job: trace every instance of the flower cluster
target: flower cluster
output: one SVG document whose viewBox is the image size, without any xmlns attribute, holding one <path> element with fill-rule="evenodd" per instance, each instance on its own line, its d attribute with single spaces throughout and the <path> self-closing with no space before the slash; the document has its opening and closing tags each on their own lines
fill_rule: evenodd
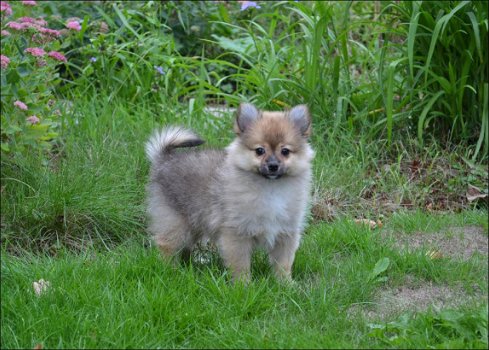
<svg viewBox="0 0 489 350">
<path fill-rule="evenodd" d="M 18 100 L 14 102 L 14 106 L 15 106 L 22 110 L 28 110 L 28 108 L 26 104 L 21 101 Z"/>
<path fill-rule="evenodd" d="M 1 69 L 6 69 L 8 66 L 10 62 L 10 60 L 7 56 L 1 55 L 0 56 L 0 63 Z"/>
<path fill-rule="evenodd" d="M 79 22 L 77 21 L 68 21 L 66 25 L 67 28 L 72 30 L 79 31 L 82 29 L 82 28 Z"/>
<path fill-rule="evenodd" d="M 11 7 L 8 3 L 4 1 L 0 1 L 0 12 L 1 12 L 3 16 L 4 13 L 7 17 L 8 16 L 12 15 L 12 11 Z"/>
<path fill-rule="evenodd" d="M 28 53 L 35 57 L 41 57 L 46 55 L 46 53 L 43 48 L 33 47 L 31 48 L 27 48 L 23 51 L 26 53 Z"/>
<path fill-rule="evenodd" d="M 56 51 L 50 51 L 47 55 L 52 58 L 59 61 L 66 62 L 67 60 L 65 56 L 61 53 Z"/>
<path fill-rule="evenodd" d="M 48 21 L 50 17 L 45 17 L 36 1 L 0 1 L 1 25 L 1 51 L 0 60 L 2 72 L 2 93 L 1 100 L 6 112 L 1 114 L 1 148 L 2 152 L 18 151 L 33 146 L 32 139 L 36 140 L 38 145 L 43 149 L 50 149 L 51 141 L 55 139 L 58 125 L 54 120 L 60 116 L 60 111 L 55 106 L 56 102 L 53 92 L 59 82 L 56 64 L 67 63 L 67 57 L 57 49 L 67 45 L 60 45 L 60 40 L 70 36 L 70 32 L 81 30 L 80 21 L 74 18 L 65 21 L 66 29 L 59 29 L 50 28 Z M 33 127 L 37 124 L 43 124 L 41 129 Z M 9 130 L 23 130 L 13 133 Z M 7 74 L 17 70 L 17 74 Z M 15 80 L 8 77 L 17 77 Z M 9 115 L 9 119 L 4 118 Z"/>
</svg>

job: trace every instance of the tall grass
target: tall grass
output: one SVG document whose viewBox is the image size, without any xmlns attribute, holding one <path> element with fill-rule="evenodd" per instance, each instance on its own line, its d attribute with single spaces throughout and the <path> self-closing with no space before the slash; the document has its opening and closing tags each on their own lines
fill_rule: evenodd
<svg viewBox="0 0 489 350">
<path fill-rule="evenodd" d="M 489 147 L 487 100 L 488 29 L 487 4 L 481 1 L 441 2 L 403 2 L 395 6 L 400 15 L 399 19 L 404 25 L 407 36 L 406 52 L 408 57 L 407 76 L 402 87 L 410 92 L 405 95 L 417 126 L 417 136 L 419 143 L 423 145 L 427 132 L 447 140 L 455 142 L 464 141 L 471 145 L 471 156 L 473 160 L 486 157 Z"/>
<path fill-rule="evenodd" d="M 265 108 L 281 108 L 300 103 L 308 103 L 312 109 L 320 138 L 328 143 L 335 140 L 346 132 L 369 141 L 385 140 L 388 145 L 401 142 L 407 137 L 416 136 L 420 150 L 429 141 L 437 140 L 443 144 L 461 142 L 468 146 L 467 156 L 475 160 L 485 159 L 488 151 L 487 92 L 487 10 L 482 2 L 403 2 L 399 3 L 311 2 L 276 1 L 262 4 L 262 9 L 239 13 L 235 5 L 213 4 L 207 7 L 187 4 L 181 8 L 174 1 L 154 7 L 149 3 L 122 6 L 118 3 L 95 7 L 97 20 L 106 20 L 110 30 L 97 36 L 90 44 L 74 49 L 74 76 L 81 75 L 77 83 L 83 88 L 98 86 L 100 90 L 111 90 L 111 97 L 118 95 L 135 103 L 150 98 L 161 104 L 169 96 L 173 103 L 192 101 L 193 107 L 199 114 L 207 102 L 235 105 L 243 100 L 250 100 Z M 98 54 L 99 61 L 83 66 L 81 58 Z M 211 22 L 203 24 L 204 11 L 209 11 Z M 164 74 L 159 74 L 154 67 L 162 67 Z"/>
</svg>

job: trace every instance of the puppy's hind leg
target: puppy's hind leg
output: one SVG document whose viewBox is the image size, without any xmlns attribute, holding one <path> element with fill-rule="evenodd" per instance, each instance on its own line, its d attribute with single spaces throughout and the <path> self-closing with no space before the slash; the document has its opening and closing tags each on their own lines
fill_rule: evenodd
<svg viewBox="0 0 489 350">
<path fill-rule="evenodd" d="M 192 240 L 190 228 L 185 219 L 171 208 L 165 205 L 161 205 L 157 206 L 152 206 L 149 212 L 150 218 L 149 232 L 150 231 L 152 236 L 162 255 L 166 259 L 170 259 L 181 254 L 184 258 L 189 255 Z"/>
</svg>

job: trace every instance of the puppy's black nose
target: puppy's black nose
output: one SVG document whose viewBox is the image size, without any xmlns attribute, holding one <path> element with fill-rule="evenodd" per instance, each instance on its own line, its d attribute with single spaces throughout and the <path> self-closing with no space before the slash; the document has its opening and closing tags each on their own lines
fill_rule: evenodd
<svg viewBox="0 0 489 350">
<path fill-rule="evenodd" d="M 278 171 L 279 166 L 277 165 L 279 164 L 273 163 L 269 164 L 268 163 L 268 168 L 269 172 L 274 172 Z"/>
</svg>

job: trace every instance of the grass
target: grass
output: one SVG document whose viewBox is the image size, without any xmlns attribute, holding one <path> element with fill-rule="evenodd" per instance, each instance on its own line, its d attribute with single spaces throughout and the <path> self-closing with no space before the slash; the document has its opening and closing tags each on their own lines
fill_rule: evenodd
<svg viewBox="0 0 489 350">
<path fill-rule="evenodd" d="M 356 347 L 379 348 L 387 346 L 404 347 L 457 346 L 482 348 L 487 346 L 487 337 L 480 333 L 484 321 L 487 328 L 487 299 L 480 297 L 444 315 L 434 308 L 415 314 L 393 315 L 385 320 L 350 316 L 348 310 L 352 305 L 374 303 L 375 291 L 402 285 L 407 273 L 425 284 L 431 280 L 438 284 L 463 285 L 468 296 L 473 292 L 471 286 L 477 285 L 487 297 L 487 261 L 474 257 L 467 261 L 449 260 L 433 261 L 418 252 L 401 254 L 387 244 L 381 244 L 379 232 L 356 225 L 347 218 L 331 224 L 313 224 L 305 236 L 294 267 L 295 285 L 280 285 L 273 279 L 264 254 L 260 251 L 254 256 L 253 281 L 249 286 L 231 285 L 216 255 L 211 255 L 210 263 L 175 267 L 163 264 L 155 247 L 145 248 L 142 239 L 132 239 L 110 251 L 87 250 L 81 255 L 62 249 L 55 258 L 43 255 L 2 256 L 2 348 L 31 348 L 41 343 L 45 348 L 171 348 L 295 348 Z M 384 230 L 431 230 L 456 225 L 487 223 L 487 213 L 474 211 L 467 214 L 440 216 L 417 214 L 400 216 L 385 225 Z M 369 279 L 376 262 L 387 257 L 391 265 L 381 274 L 386 277 L 382 282 Z M 39 297 L 34 294 L 31 283 L 41 278 L 51 282 L 50 290 Z M 457 316 L 444 323 L 451 312 Z"/>
<path fill-rule="evenodd" d="M 206 147 L 223 147 L 231 141 L 233 116 L 229 114 L 219 117 L 208 114 L 201 109 L 192 109 L 192 103 L 170 107 L 166 104 L 151 105 L 147 104 L 134 105 L 121 99 L 109 102 L 110 96 L 99 95 L 95 97 L 77 97 L 64 122 L 64 142 L 59 144 L 48 163 L 34 154 L 13 160 L 2 158 L 2 243 L 12 251 L 17 246 L 56 251 L 65 242 L 79 251 L 87 245 L 112 245 L 145 231 L 145 185 L 147 181 L 149 165 L 144 154 L 144 143 L 154 128 L 166 124 L 184 124 L 197 130 L 207 142 Z M 378 143 L 359 142 L 347 133 L 337 139 L 324 141 L 320 126 L 313 130 L 312 142 L 317 154 L 314 164 L 315 177 L 314 212 L 321 212 L 314 218 L 332 220 L 344 215 L 381 218 L 403 208 L 420 207 L 453 197 L 457 202 L 460 195 L 464 195 L 469 183 L 483 188 L 488 172 L 479 166 L 472 169 L 460 162 L 456 152 L 450 153 L 434 148 L 427 154 L 416 154 L 405 147 L 397 161 L 390 160 Z M 406 167 L 414 161 L 419 161 L 419 175 L 408 173 Z M 440 209 L 463 209 L 476 208 L 477 204 L 466 203 L 460 207 Z M 324 200 L 332 205 L 332 213 L 324 213 Z M 458 164 L 459 168 L 446 175 L 444 169 Z M 435 190 L 443 194 L 437 195 Z"/>
<path fill-rule="evenodd" d="M 317 134 L 312 140 L 318 155 L 315 161 L 316 195 L 335 190 L 345 204 L 328 223 L 314 215 L 294 265 L 295 286 L 280 285 L 272 278 L 265 254 L 258 251 L 254 258 L 253 283 L 247 287 L 231 285 L 217 255 L 213 254 L 209 265 L 196 263 L 175 269 L 163 264 L 155 248 L 150 247 L 145 233 L 144 190 L 148 172 L 143 143 L 156 125 L 179 122 L 197 129 L 212 147 L 225 145 L 232 139 L 231 116 L 217 117 L 194 111 L 184 105 L 159 113 L 160 106 L 132 105 L 122 101 L 107 104 L 103 95 L 95 99 L 78 98 L 65 125 L 65 140 L 49 163 L 43 164 L 33 157 L 14 164 L 2 158 L 2 348 L 20 348 L 37 346 L 66 348 L 189 347 L 383 347 L 387 346 L 424 347 L 429 345 L 485 347 L 484 338 L 478 327 L 488 320 L 480 316 L 486 304 L 479 295 L 487 295 L 487 263 L 476 256 L 467 262 L 447 259 L 432 262 L 422 250 L 406 254 L 387 245 L 378 232 L 354 224 L 351 219 L 354 215 L 369 217 L 383 213 L 382 208 L 370 208 L 370 202 L 358 203 L 358 197 L 370 181 L 376 182 L 380 192 L 395 189 L 403 177 L 400 166 L 394 166 L 381 181 L 364 175 L 380 166 L 372 144 L 358 144 L 346 137 L 335 147 L 322 142 Z M 367 317 L 368 308 L 353 317 L 348 313 L 351 307 L 379 304 L 375 297 L 379 291 L 404 285 L 406 275 L 413 276 L 420 286 L 429 282 L 455 287 L 461 285 L 465 294 L 474 296 L 453 310 L 461 317 L 446 323 L 440 310 L 432 309 L 407 315 L 395 314 L 386 319 Z M 436 216 L 422 211 L 398 211 L 381 216 L 385 232 L 433 232 L 448 227 L 479 225 L 487 232 L 487 213 L 474 208 Z M 39 298 L 34 295 L 31 283 L 42 278 L 51 282 L 53 289 Z M 415 193 L 420 187 L 416 183 L 403 180 L 406 193 Z M 387 268 L 374 273 L 377 263 L 387 259 Z M 397 322 L 395 327 L 383 328 L 389 322 Z"/>
<path fill-rule="evenodd" d="M 433 231 L 449 239 L 459 227 L 477 227 L 488 233 L 487 198 L 469 202 L 466 193 L 471 187 L 487 195 L 488 91 L 484 63 L 487 16 L 480 3 L 445 4 L 336 2 L 263 2 L 261 10 L 239 11 L 221 3 L 191 4 L 139 2 L 119 4 L 109 3 L 80 10 L 88 29 L 68 44 L 68 65 L 59 71 L 64 83 L 56 91 L 61 111 L 59 134 L 47 158 L 34 151 L 21 156 L 1 156 L 1 348 L 173 348 L 389 348 L 487 348 L 487 256 L 482 252 L 464 261 L 437 247 L 434 255 L 429 243 L 412 251 L 396 246 L 396 237 L 430 240 Z M 154 128 L 167 124 L 182 124 L 195 129 L 211 147 L 223 147 L 233 139 L 231 113 L 218 117 L 204 111 L 207 104 L 234 105 L 247 100 L 269 110 L 308 102 L 313 115 L 314 185 L 310 222 L 294 266 L 295 285 L 281 285 L 273 279 L 264 252 L 255 253 L 251 285 L 231 285 L 218 255 L 208 251 L 209 262 L 176 267 L 165 265 L 146 235 L 145 192 L 149 166 L 143 145 Z M 417 300 L 408 298 L 409 307 L 397 308 L 381 297 L 387 294 L 395 301 L 399 290 L 426 294 L 427 308 L 419 308 Z M 38 7 L 58 8 L 68 19 L 80 4 L 40 3 Z M 382 220 L 383 229 L 372 230 L 354 223 L 353 218 Z M 42 278 L 51 282 L 48 292 L 37 297 L 31 283 Z M 443 27 L 430 17 L 433 7 L 444 20 Z M 458 42 L 461 55 L 452 54 L 452 39 Z M 106 21 L 108 33 L 97 32 L 101 20 Z M 2 94 L 11 108 L 14 97 Z M 431 126 L 443 121 L 439 134 Z M 207 34 L 184 34 L 195 29 Z M 469 48 L 462 44 L 469 32 Z M 449 293 L 436 296 L 436 288 Z"/>
</svg>

